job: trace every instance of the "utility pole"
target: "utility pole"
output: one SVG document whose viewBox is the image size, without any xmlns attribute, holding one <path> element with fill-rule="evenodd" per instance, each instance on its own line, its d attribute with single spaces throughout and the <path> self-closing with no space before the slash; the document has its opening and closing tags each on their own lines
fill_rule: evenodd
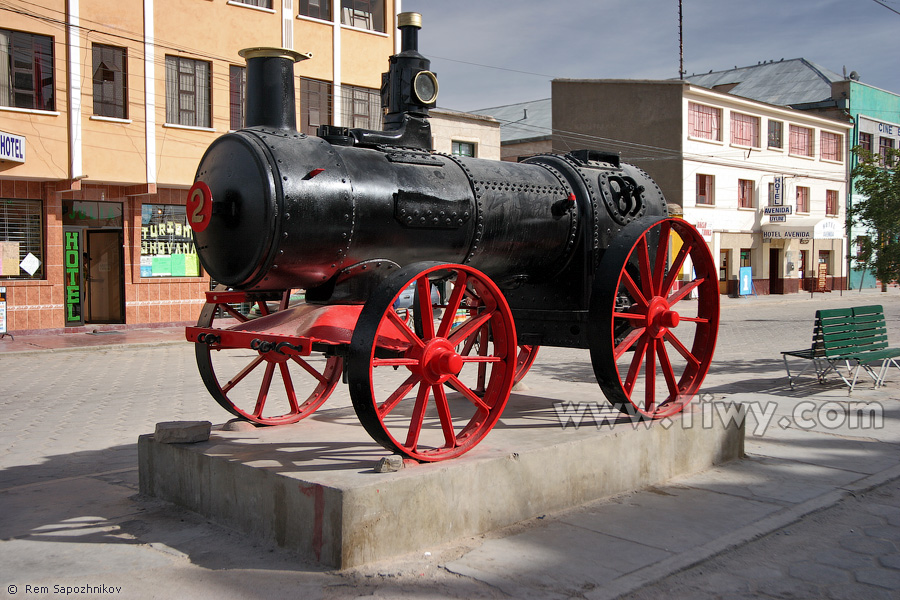
<svg viewBox="0 0 900 600">
<path fill-rule="evenodd" d="M 682 81 L 685 73 L 684 68 L 683 43 L 683 0 L 679 0 L 678 3 L 679 36 L 679 55 L 680 59 L 679 70 L 679 77 Z"/>
</svg>

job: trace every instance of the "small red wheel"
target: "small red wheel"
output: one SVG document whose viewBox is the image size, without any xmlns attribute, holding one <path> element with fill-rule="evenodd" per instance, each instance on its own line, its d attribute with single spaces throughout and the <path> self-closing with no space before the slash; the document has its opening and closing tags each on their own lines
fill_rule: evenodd
<svg viewBox="0 0 900 600">
<path fill-rule="evenodd" d="M 295 423 L 311 414 L 326 401 L 340 379 L 342 372 L 342 359 L 335 356 L 290 357 L 272 352 L 262 355 L 247 348 L 232 348 L 196 343 L 195 354 L 201 376 L 209 392 L 220 405 L 233 415 L 260 425 L 275 425 Z M 252 320 L 256 313 L 260 316 L 287 309 L 290 298 L 290 290 L 277 294 L 278 305 L 258 299 L 246 314 L 239 311 L 236 305 L 207 303 L 202 310 L 197 326 L 223 328 Z M 296 390 L 312 389 L 306 400 L 298 399 Z M 219 286 L 218 290 L 226 290 L 225 286 Z"/>
<path fill-rule="evenodd" d="M 645 217 L 630 224 L 618 234 L 604 255 L 596 273 L 590 308 L 590 346 L 592 363 L 597 380 L 608 399 L 622 412 L 658 419 L 679 412 L 699 390 L 711 363 L 716 341 L 719 316 L 719 295 L 717 271 L 708 247 L 698 231 L 685 221 L 675 218 Z"/>
<path fill-rule="evenodd" d="M 437 263 L 418 263 L 403 268 L 380 284 L 362 310 L 351 341 L 348 370 L 351 399 L 361 423 L 372 437 L 387 449 L 421 461 L 437 461 L 459 456 L 476 445 L 496 423 L 506 404 L 513 384 L 517 356 L 516 337 L 511 312 L 499 289 L 487 276 L 469 266 Z M 428 317 L 403 319 L 395 310 L 394 302 L 411 283 L 417 287 L 417 303 L 410 309 Z M 438 320 L 432 318 L 431 288 L 444 282 L 454 284 L 443 314 Z M 486 327 L 490 327 L 491 341 L 481 351 L 465 354 L 459 349 L 474 346 Z M 454 323 L 458 310 L 470 308 L 464 298 L 476 298 L 478 307 L 468 312 L 461 322 Z M 483 393 L 476 392 L 482 380 Z"/>
</svg>

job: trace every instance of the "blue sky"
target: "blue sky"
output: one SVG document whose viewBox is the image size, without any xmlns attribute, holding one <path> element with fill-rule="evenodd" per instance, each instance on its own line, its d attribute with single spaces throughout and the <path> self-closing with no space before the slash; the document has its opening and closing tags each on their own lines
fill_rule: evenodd
<svg viewBox="0 0 900 600">
<path fill-rule="evenodd" d="M 420 51 L 430 58 L 440 83 L 439 106 L 459 110 L 474 110 L 549 97 L 551 78 L 635 78 L 664 79 L 678 77 L 678 0 L 402 0 L 402 10 L 422 13 L 424 26 L 419 36 Z M 858 71 L 862 82 L 900 94 L 900 15 L 871 0 L 684 0 L 684 57 L 687 74 L 753 65 L 765 60 L 805 58 L 837 73 Z M 899 13 L 900 0 L 880 0 Z"/>
</svg>

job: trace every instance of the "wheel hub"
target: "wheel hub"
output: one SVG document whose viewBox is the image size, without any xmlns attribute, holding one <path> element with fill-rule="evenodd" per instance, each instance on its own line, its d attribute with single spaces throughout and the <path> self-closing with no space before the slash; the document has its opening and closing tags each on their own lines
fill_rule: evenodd
<svg viewBox="0 0 900 600">
<path fill-rule="evenodd" d="M 433 385 L 442 384 L 452 376 L 458 375 L 463 366 L 463 359 L 446 338 L 438 338 L 428 342 L 418 359 L 418 364 L 416 370 L 428 384 Z"/>
<path fill-rule="evenodd" d="M 651 299 L 646 316 L 646 328 L 650 335 L 655 338 L 660 338 L 665 335 L 668 329 L 677 327 L 680 321 L 680 317 L 678 313 L 670 309 L 670 305 L 665 298 L 658 296 Z"/>
</svg>

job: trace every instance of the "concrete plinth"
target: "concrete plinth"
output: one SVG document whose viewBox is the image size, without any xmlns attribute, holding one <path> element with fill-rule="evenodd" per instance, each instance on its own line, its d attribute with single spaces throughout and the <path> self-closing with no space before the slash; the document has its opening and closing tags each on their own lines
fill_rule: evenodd
<svg viewBox="0 0 900 600">
<path fill-rule="evenodd" d="M 241 431 L 213 430 L 209 441 L 192 444 L 160 444 L 150 434 L 139 437 L 140 491 L 182 505 L 224 525 L 269 540 L 331 567 L 345 568 L 414 551 L 425 550 L 462 537 L 476 535 L 543 514 L 657 483 L 743 456 L 744 427 L 699 415 L 702 406 L 668 421 L 635 424 L 624 418 L 610 426 L 618 415 L 602 404 L 582 413 L 581 425 L 562 427 L 556 400 L 514 394 L 497 426 L 478 447 L 458 459 L 435 464 L 412 465 L 396 472 L 376 473 L 374 469 L 386 452 L 369 438 L 348 406 L 322 410 L 296 425 Z M 595 418 L 607 424 L 597 428 Z"/>
</svg>

